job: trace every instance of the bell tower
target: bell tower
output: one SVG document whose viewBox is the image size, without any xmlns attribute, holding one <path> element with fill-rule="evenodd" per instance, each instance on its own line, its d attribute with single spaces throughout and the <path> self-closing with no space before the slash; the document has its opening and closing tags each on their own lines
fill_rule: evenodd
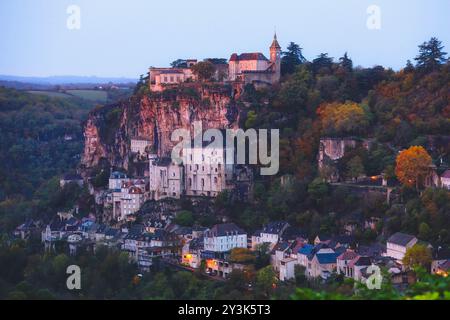
<svg viewBox="0 0 450 320">
<path fill-rule="evenodd" d="M 270 60 L 273 64 L 273 70 L 275 74 L 273 80 L 273 82 L 277 82 L 280 80 L 281 74 L 281 47 L 278 42 L 276 32 L 274 35 L 273 41 L 270 47 Z"/>
</svg>

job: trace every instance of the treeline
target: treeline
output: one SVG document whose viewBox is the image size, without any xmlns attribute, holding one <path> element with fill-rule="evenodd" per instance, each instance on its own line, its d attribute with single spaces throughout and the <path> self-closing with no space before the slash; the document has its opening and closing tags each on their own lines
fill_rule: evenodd
<svg viewBox="0 0 450 320">
<path fill-rule="evenodd" d="M 83 140 L 82 123 L 86 118 L 89 110 L 85 105 L 66 99 L 59 99 L 38 95 L 34 95 L 11 89 L 0 87 L 0 227 L 2 232 L 8 231 L 17 223 L 21 222 L 43 208 L 39 205 L 46 202 L 48 198 L 58 196 L 59 178 L 63 173 L 74 171 L 78 164 L 83 147 Z M 50 211 L 54 213 L 57 207 L 44 210 L 40 213 L 44 216 Z M 52 194 L 47 194 L 44 190 L 48 190 Z"/>
</svg>

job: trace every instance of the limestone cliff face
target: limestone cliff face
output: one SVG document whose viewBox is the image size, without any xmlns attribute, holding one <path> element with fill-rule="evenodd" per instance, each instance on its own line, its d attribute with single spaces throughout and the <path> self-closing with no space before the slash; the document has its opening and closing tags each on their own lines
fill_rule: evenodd
<svg viewBox="0 0 450 320">
<path fill-rule="evenodd" d="M 184 128 L 192 131 L 192 125 L 194 121 L 202 121 L 203 129 L 214 128 L 221 129 L 237 127 L 239 110 L 231 96 L 231 89 L 226 87 L 208 87 L 192 85 L 188 88 L 173 90 L 160 94 L 152 94 L 139 97 L 133 96 L 127 101 L 97 109 L 91 112 L 84 128 L 85 142 L 84 152 L 81 163 L 83 167 L 88 169 L 97 166 L 102 159 L 107 160 L 111 166 L 127 168 L 129 164 L 130 146 L 130 138 L 135 137 L 143 137 L 150 140 L 154 146 L 158 146 L 158 155 L 169 155 L 174 144 L 170 138 L 173 131 L 179 128 Z"/>
</svg>

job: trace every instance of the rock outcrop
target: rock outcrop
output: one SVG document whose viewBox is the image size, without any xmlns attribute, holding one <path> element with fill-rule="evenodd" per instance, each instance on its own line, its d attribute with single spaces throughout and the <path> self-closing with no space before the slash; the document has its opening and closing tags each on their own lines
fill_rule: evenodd
<svg viewBox="0 0 450 320">
<path fill-rule="evenodd" d="M 141 96 L 134 96 L 124 102 L 95 109 L 90 114 L 84 128 L 85 146 L 81 164 L 83 168 L 87 169 L 95 167 L 102 161 L 106 160 L 112 166 L 128 169 L 130 154 L 130 137 L 144 137 L 152 141 L 152 145 L 160 156 L 169 155 L 174 145 L 170 138 L 172 133 L 175 129 L 182 128 L 192 130 L 193 121 L 201 121 L 204 130 L 211 128 L 224 129 L 237 127 L 239 111 L 232 97 L 231 88 L 226 86 L 202 86 L 197 83 L 175 89 L 171 89 L 161 93 Z"/>
</svg>

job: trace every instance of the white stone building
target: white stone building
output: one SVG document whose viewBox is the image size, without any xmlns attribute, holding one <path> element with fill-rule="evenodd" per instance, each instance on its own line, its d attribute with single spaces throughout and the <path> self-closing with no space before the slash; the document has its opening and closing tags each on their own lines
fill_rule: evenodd
<svg viewBox="0 0 450 320">
<path fill-rule="evenodd" d="M 184 191 L 184 170 L 183 166 L 175 164 L 170 158 L 159 158 L 154 154 L 149 154 L 149 185 L 150 199 L 159 200 L 166 198 L 174 198 L 179 199 Z"/>
<path fill-rule="evenodd" d="M 266 243 L 270 244 L 269 246 L 269 250 L 272 250 L 279 241 L 283 233 L 289 226 L 288 222 L 282 221 L 275 221 L 265 225 L 263 229 L 257 234 L 252 237 L 252 250 L 255 250 L 257 246 L 261 244 Z"/>
<path fill-rule="evenodd" d="M 295 265 L 299 263 L 296 259 L 288 257 L 281 260 L 279 273 L 279 277 L 280 281 L 285 281 L 290 280 L 295 278 Z"/>
<path fill-rule="evenodd" d="M 396 259 L 400 264 L 405 256 L 407 250 L 415 245 L 419 240 L 414 236 L 398 232 L 390 237 L 387 241 L 387 250 L 385 255 L 392 258 Z"/>
<path fill-rule="evenodd" d="M 229 165 L 225 164 L 226 154 L 224 148 L 217 148 L 212 145 L 214 144 L 204 144 L 201 148 L 195 146 L 189 149 L 184 149 L 183 154 L 183 160 L 185 172 L 185 194 L 188 196 L 203 196 L 214 197 L 224 190 L 232 188 L 233 170 L 233 165 Z"/>
<path fill-rule="evenodd" d="M 219 224 L 212 227 L 211 230 L 207 231 L 204 236 L 204 250 L 208 251 L 217 252 L 226 252 L 231 250 L 235 248 L 247 248 L 247 235 L 245 231 L 238 227 L 233 223 L 227 223 L 225 224 Z"/>
</svg>

